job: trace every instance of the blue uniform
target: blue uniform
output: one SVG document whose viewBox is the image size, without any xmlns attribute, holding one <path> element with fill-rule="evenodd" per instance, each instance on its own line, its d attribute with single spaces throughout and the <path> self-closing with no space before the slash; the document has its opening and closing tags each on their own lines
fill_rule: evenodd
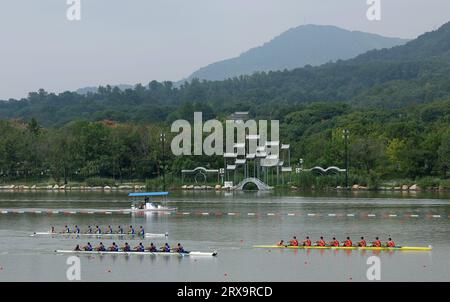
<svg viewBox="0 0 450 302">
<path fill-rule="evenodd" d="M 76 226 L 75 233 L 79 234 L 80 233 L 80 229 L 81 228 L 77 227 Z"/>
<path fill-rule="evenodd" d="M 91 245 L 87 245 L 86 248 L 87 251 L 92 251 L 92 246 Z"/>
</svg>

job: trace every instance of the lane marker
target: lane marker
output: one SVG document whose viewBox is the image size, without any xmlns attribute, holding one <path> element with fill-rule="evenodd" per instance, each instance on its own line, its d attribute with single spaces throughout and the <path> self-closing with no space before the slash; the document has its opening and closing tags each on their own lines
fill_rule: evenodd
<svg viewBox="0 0 450 302">
<path fill-rule="evenodd" d="M 251 216 L 255 216 L 255 213 L 249 213 L 246 215 Z"/>
<path fill-rule="evenodd" d="M 329 217 L 335 217 L 337 215 L 333 213 L 334 214 L 328 214 Z"/>
<path fill-rule="evenodd" d="M 312 213 L 308 213 L 307 216 L 316 216 L 316 214 Z"/>
<path fill-rule="evenodd" d="M 295 213 L 288 213 L 287 216 L 295 216 Z"/>
<path fill-rule="evenodd" d="M 392 217 L 397 217 L 397 214 L 390 214 L 387 216 Z"/>
<path fill-rule="evenodd" d="M 433 218 L 441 218 L 441 215 L 432 215 Z"/>
<path fill-rule="evenodd" d="M 376 215 L 374 214 L 369 214 L 366 216 L 371 217 L 376 217 Z"/>
<path fill-rule="evenodd" d="M 347 217 L 354 217 L 356 215 L 352 214 L 347 214 Z"/>
<path fill-rule="evenodd" d="M 267 213 L 267 216 L 275 216 L 275 214 L 273 213 Z"/>
</svg>

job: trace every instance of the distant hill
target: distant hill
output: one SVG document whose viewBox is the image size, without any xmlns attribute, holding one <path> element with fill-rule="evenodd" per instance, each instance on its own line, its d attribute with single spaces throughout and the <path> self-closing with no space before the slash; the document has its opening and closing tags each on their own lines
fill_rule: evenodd
<svg viewBox="0 0 450 302">
<path fill-rule="evenodd" d="M 128 121 L 135 122 L 163 122 L 181 118 L 191 119 L 194 111 L 202 111 L 205 119 L 216 116 L 223 117 L 235 111 L 250 111 L 250 116 L 258 118 L 277 118 L 281 120 L 296 108 L 315 102 L 336 103 L 344 103 L 363 109 L 373 109 L 381 112 L 386 109 L 399 109 L 406 112 L 415 105 L 446 100 L 450 100 L 450 22 L 437 30 L 422 35 L 404 45 L 386 49 L 370 51 L 352 59 L 329 63 L 314 67 L 308 66 L 291 70 L 261 72 L 220 81 L 201 81 L 196 78 L 177 87 L 170 82 L 161 82 L 153 81 L 147 86 L 137 85 L 132 89 L 122 91 L 118 89 L 102 88 L 96 93 L 84 95 L 68 92 L 56 95 L 42 90 L 31 93 L 27 99 L 0 102 L 0 119 L 23 119 L 28 120 L 34 117 L 45 126 L 58 126 L 63 125 L 75 119 Z"/>
<path fill-rule="evenodd" d="M 370 50 L 388 48 L 406 43 L 408 40 L 396 38 L 389 38 L 378 35 L 355 31 L 349 31 L 333 26 L 311 25 L 304 25 L 290 29 L 261 46 L 249 50 L 238 57 L 214 63 L 200 69 L 189 76 L 187 80 L 195 78 L 210 80 L 221 80 L 242 75 L 247 75 L 257 72 L 266 71 L 289 70 L 307 65 L 317 66 L 332 61 L 349 59 Z"/>
</svg>

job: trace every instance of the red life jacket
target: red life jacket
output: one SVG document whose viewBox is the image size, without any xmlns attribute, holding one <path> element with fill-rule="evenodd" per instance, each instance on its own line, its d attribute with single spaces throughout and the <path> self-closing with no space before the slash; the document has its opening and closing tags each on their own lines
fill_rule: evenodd
<svg viewBox="0 0 450 302">
<path fill-rule="evenodd" d="M 295 238 L 295 240 L 291 240 L 291 245 L 294 246 L 298 246 L 298 242 Z"/>
<path fill-rule="evenodd" d="M 321 239 L 321 240 L 318 241 L 318 246 L 325 246 L 325 241 Z"/>
<path fill-rule="evenodd" d="M 339 247 L 339 241 L 338 240 L 334 240 L 332 243 L 333 246 L 338 247 Z"/>
<path fill-rule="evenodd" d="M 359 246 L 364 247 L 366 247 L 366 241 L 365 240 L 361 240 L 359 243 Z"/>
<path fill-rule="evenodd" d="M 391 241 L 390 240 L 387 244 L 388 247 L 395 247 L 395 242 Z"/>
<path fill-rule="evenodd" d="M 304 241 L 304 245 L 307 246 L 311 246 L 311 240 L 308 239 Z"/>
<path fill-rule="evenodd" d="M 349 239 L 345 240 L 344 245 L 346 247 L 351 247 L 353 245 L 351 240 L 347 240 Z"/>
<path fill-rule="evenodd" d="M 380 240 L 376 240 L 373 244 L 374 247 L 381 247 L 381 241 Z"/>
</svg>

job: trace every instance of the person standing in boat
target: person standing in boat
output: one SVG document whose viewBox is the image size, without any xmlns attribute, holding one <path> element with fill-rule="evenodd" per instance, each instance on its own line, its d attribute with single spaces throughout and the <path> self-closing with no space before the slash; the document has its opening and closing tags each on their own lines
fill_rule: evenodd
<svg viewBox="0 0 450 302">
<path fill-rule="evenodd" d="M 76 234 L 80 234 L 80 229 L 76 224 L 74 228 L 74 233 Z"/>
<path fill-rule="evenodd" d="M 148 251 L 151 252 L 157 252 L 157 248 L 156 247 L 153 243 L 153 241 L 148 248 Z"/>
<path fill-rule="evenodd" d="M 123 229 L 119 224 L 117 233 L 120 234 L 124 234 L 124 230 Z"/>
<path fill-rule="evenodd" d="M 140 236 L 144 237 L 145 235 L 145 231 L 143 227 L 144 226 L 140 226 L 139 232 L 139 236 Z"/>
<path fill-rule="evenodd" d="M 175 247 L 175 252 L 179 253 L 183 253 L 185 252 L 183 246 L 182 247 L 180 243 L 178 243 L 176 249 Z"/>
<path fill-rule="evenodd" d="M 67 233 L 67 234 L 71 233 L 70 229 L 66 224 L 63 231 L 63 233 Z"/>
<path fill-rule="evenodd" d="M 165 243 L 165 244 L 161 249 L 162 252 L 170 252 L 170 247 L 168 243 Z"/>
<path fill-rule="evenodd" d="M 145 250 L 144 246 L 143 245 L 141 241 L 134 249 L 135 251 L 140 252 L 144 252 Z"/>
<path fill-rule="evenodd" d="M 393 242 L 392 238 L 388 238 L 388 242 L 386 244 L 387 247 L 392 248 L 396 246 L 394 240 Z"/>
<path fill-rule="evenodd" d="M 293 236 L 293 239 L 289 241 L 290 246 L 298 246 L 299 244 L 297 239 L 296 236 Z"/>
<path fill-rule="evenodd" d="M 100 244 L 96 247 L 96 251 L 106 251 L 106 249 L 103 243 L 101 241 Z"/>
<path fill-rule="evenodd" d="M 107 249 L 112 252 L 117 252 L 119 251 L 119 247 L 117 246 L 115 242 L 111 243 L 113 244 Z"/>
<path fill-rule="evenodd" d="M 361 239 L 358 243 L 358 246 L 361 247 L 366 247 L 367 245 L 365 240 L 364 237 L 361 237 Z"/>
<path fill-rule="evenodd" d="M 311 240 L 310 239 L 308 235 L 306 238 L 307 239 L 303 241 L 303 246 L 311 246 L 312 244 Z"/>
<path fill-rule="evenodd" d="M 97 224 L 95 232 L 97 234 L 102 234 L 102 232 L 99 226 Z"/>
<path fill-rule="evenodd" d="M 381 244 L 382 246 L 380 239 L 379 241 L 379 237 L 376 237 L 374 242 L 372 242 L 372 247 L 381 247 Z"/>
<path fill-rule="evenodd" d="M 89 225 L 86 233 L 88 234 L 92 234 L 93 232 L 93 230 L 91 226 Z"/>
<path fill-rule="evenodd" d="M 352 247 L 353 245 L 352 241 L 351 241 L 350 237 L 347 237 L 345 241 L 343 242 L 343 246 L 346 247 Z"/>
<path fill-rule="evenodd" d="M 320 238 L 321 239 L 316 242 L 317 246 L 326 246 L 326 243 L 322 235 Z"/>
<path fill-rule="evenodd" d="M 334 237 L 333 237 L 331 242 L 329 244 L 330 246 L 335 247 L 339 247 L 340 245 L 339 241 Z"/>
<path fill-rule="evenodd" d="M 86 251 L 92 251 L 93 249 L 93 248 L 90 242 L 88 242 L 86 246 L 83 247 L 83 250 Z"/>
<path fill-rule="evenodd" d="M 129 242 L 125 242 L 125 244 L 122 249 L 124 252 L 130 252 L 131 250 L 131 248 L 129 244 L 127 243 Z"/>
</svg>

